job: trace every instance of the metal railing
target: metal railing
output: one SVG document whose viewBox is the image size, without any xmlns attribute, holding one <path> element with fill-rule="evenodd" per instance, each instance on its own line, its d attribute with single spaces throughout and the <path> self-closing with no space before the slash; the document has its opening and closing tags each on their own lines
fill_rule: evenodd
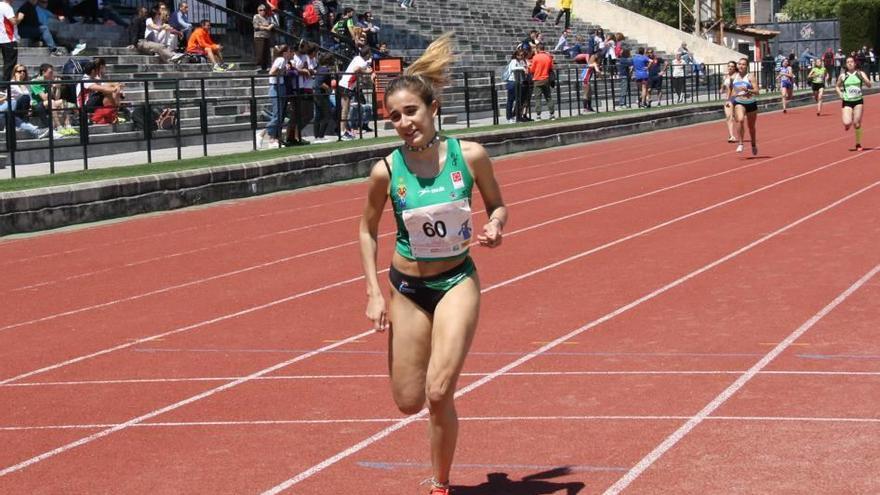
<svg viewBox="0 0 880 495">
<path fill-rule="evenodd" d="M 61 100 L 50 98 L 40 105 L 20 103 L 11 86 L 45 85 L 49 95 L 84 93 L 89 80 L 65 80 L 0 83 L 0 88 L 6 97 L 6 108 L 0 108 L 0 121 L 5 123 L 5 139 L 0 148 L 6 155 L 13 179 L 22 163 L 48 163 L 49 173 L 55 173 L 58 160 L 81 160 L 83 170 L 89 169 L 89 157 L 118 154 L 128 151 L 146 151 L 146 161 L 152 164 L 155 150 L 175 148 L 177 160 L 182 158 L 184 148 L 201 149 L 201 156 L 209 156 L 210 144 L 250 141 L 249 149 L 258 150 L 258 135 L 271 123 L 267 136 L 277 138 L 277 147 L 296 143 L 293 137 L 309 135 L 343 141 L 350 138 L 342 132 L 348 129 L 352 138 L 378 137 L 381 90 L 367 76 L 356 77 L 351 88 L 344 88 L 339 82 L 344 73 L 330 73 L 331 87 L 313 88 L 308 78 L 302 88 L 297 78 L 287 77 L 284 84 L 271 88 L 266 75 L 182 77 L 170 79 L 102 79 L 99 83 L 123 83 L 127 97 L 118 112 L 126 122 L 105 125 L 108 110 L 102 105 L 84 105 L 82 100 Z M 538 99 L 552 100 L 556 117 L 574 117 L 594 112 L 612 112 L 637 107 L 639 85 L 617 65 L 605 65 L 602 75 L 594 73 L 587 83 L 579 66 L 555 70 L 555 84 L 550 91 L 536 89 L 534 82 L 518 77 L 511 81 L 499 81 L 495 71 L 469 71 L 454 79 L 443 95 L 443 112 L 436 121 L 440 130 L 452 113 L 458 120 L 457 126 L 496 125 L 504 120 L 528 121 L 536 117 Z M 727 97 L 719 92 L 727 68 L 723 65 L 701 65 L 673 78 L 671 66 L 651 80 L 652 106 L 718 102 Z M 71 120 L 79 135 L 57 137 L 54 132 L 37 139 L 33 122 L 50 129 L 59 118 Z M 165 109 L 176 115 L 169 128 L 158 128 L 153 121 Z M 806 67 L 796 74 L 796 88 L 808 87 Z M 753 74 L 763 77 L 774 67 L 754 63 Z M 229 96 L 240 91 L 241 96 Z"/>
</svg>

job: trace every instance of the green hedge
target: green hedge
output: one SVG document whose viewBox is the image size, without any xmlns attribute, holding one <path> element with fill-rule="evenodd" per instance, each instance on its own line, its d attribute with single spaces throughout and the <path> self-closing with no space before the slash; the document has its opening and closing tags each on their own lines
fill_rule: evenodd
<svg viewBox="0 0 880 495">
<path fill-rule="evenodd" d="M 880 23 L 880 0 L 841 0 L 838 9 L 838 16 L 840 23 L 841 46 L 846 54 L 863 46 L 876 47 L 880 46 L 880 32 L 877 27 Z"/>
</svg>

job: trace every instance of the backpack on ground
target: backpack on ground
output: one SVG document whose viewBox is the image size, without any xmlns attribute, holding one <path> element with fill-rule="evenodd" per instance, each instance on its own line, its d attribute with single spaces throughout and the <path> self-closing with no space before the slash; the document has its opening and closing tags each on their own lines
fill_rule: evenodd
<svg viewBox="0 0 880 495">
<path fill-rule="evenodd" d="M 177 116 L 175 110 L 168 108 L 161 109 L 157 108 L 151 108 L 149 117 L 146 114 L 146 105 L 139 105 L 132 110 L 131 115 L 131 119 L 136 130 L 144 130 L 148 124 L 152 131 L 161 130 L 171 130 L 175 128 L 177 124 Z"/>
<path fill-rule="evenodd" d="M 304 24 L 309 26 L 313 26 L 320 23 L 320 17 L 316 8 L 313 3 L 310 3 L 304 7 L 302 16 Z"/>
</svg>

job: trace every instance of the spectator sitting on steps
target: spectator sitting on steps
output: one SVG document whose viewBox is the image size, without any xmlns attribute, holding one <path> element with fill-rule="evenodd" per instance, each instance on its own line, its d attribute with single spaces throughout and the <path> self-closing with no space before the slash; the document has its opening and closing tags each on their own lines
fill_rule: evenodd
<svg viewBox="0 0 880 495">
<path fill-rule="evenodd" d="M 162 2 L 152 8 L 151 17 L 146 20 L 144 37 L 146 40 L 162 44 L 172 51 L 177 51 L 179 44 L 179 37 L 182 33 L 176 30 L 167 22 L 170 17 L 168 9 Z"/>
<path fill-rule="evenodd" d="M 37 0 L 26 0 L 19 9 L 18 12 L 24 15 L 24 16 L 18 27 L 20 38 L 38 41 L 42 41 L 45 47 L 47 47 L 52 55 L 61 55 L 51 32 L 48 26 L 40 21 L 40 18 L 37 13 Z"/>
<path fill-rule="evenodd" d="M 210 34 L 211 22 L 207 19 L 202 19 L 200 23 L 199 27 L 194 30 L 187 45 L 187 53 L 206 57 L 213 66 L 213 72 L 224 72 L 233 68 L 235 64 L 224 64 L 222 58 L 223 47 L 212 39 Z"/>
<path fill-rule="evenodd" d="M 178 6 L 178 10 L 174 13 L 169 22 L 169 23 L 173 28 L 182 33 L 182 39 L 184 44 L 187 42 L 193 30 L 194 26 L 189 20 L 188 14 L 189 8 L 187 2 L 181 1 Z"/>
<path fill-rule="evenodd" d="M 179 63 L 186 54 L 173 52 L 166 44 L 149 40 L 145 38 L 146 28 L 146 24 L 149 18 L 146 7 L 140 7 L 136 15 L 132 20 L 128 30 L 130 44 L 129 48 L 133 48 L 139 53 L 145 55 L 157 55 L 163 63 Z"/>
</svg>

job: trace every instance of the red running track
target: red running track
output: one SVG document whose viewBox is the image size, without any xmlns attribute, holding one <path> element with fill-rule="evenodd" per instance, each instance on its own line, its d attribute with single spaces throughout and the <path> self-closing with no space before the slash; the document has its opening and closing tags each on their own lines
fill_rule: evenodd
<svg viewBox="0 0 880 495">
<path fill-rule="evenodd" d="M 577 493 L 873 493 L 880 491 L 880 338 L 880 252 L 880 169 L 876 151 L 847 152 L 852 136 L 842 133 L 836 115 L 819 118 L 804 108 L 760 116 L 761 157 L 738 156 L 724 141 L 723 124 L 715 123 L 496 160 L 497 172 L 513 218 L 500 251 L 473 250 L 485 287 L 481 325 L 458 390 L 462 432 L 453 480 L 458 495 Z M 430 473 L 423 415 L 404 418 L 393 407 L 385 376 L 385 338 L 367 332 L 355 232 L 365 186 L 346 184 L 137 218 L 127 221 L 0 242 L 0 402 L 0 493 L 350 493 L 421 494 L 418 482 Z M 392 221 L 385 215 L 380 266 L 389 262 Z M 880 123 L 868 111 L 865 134 L 870 145 L 880 131 Z"/>
</svg>

